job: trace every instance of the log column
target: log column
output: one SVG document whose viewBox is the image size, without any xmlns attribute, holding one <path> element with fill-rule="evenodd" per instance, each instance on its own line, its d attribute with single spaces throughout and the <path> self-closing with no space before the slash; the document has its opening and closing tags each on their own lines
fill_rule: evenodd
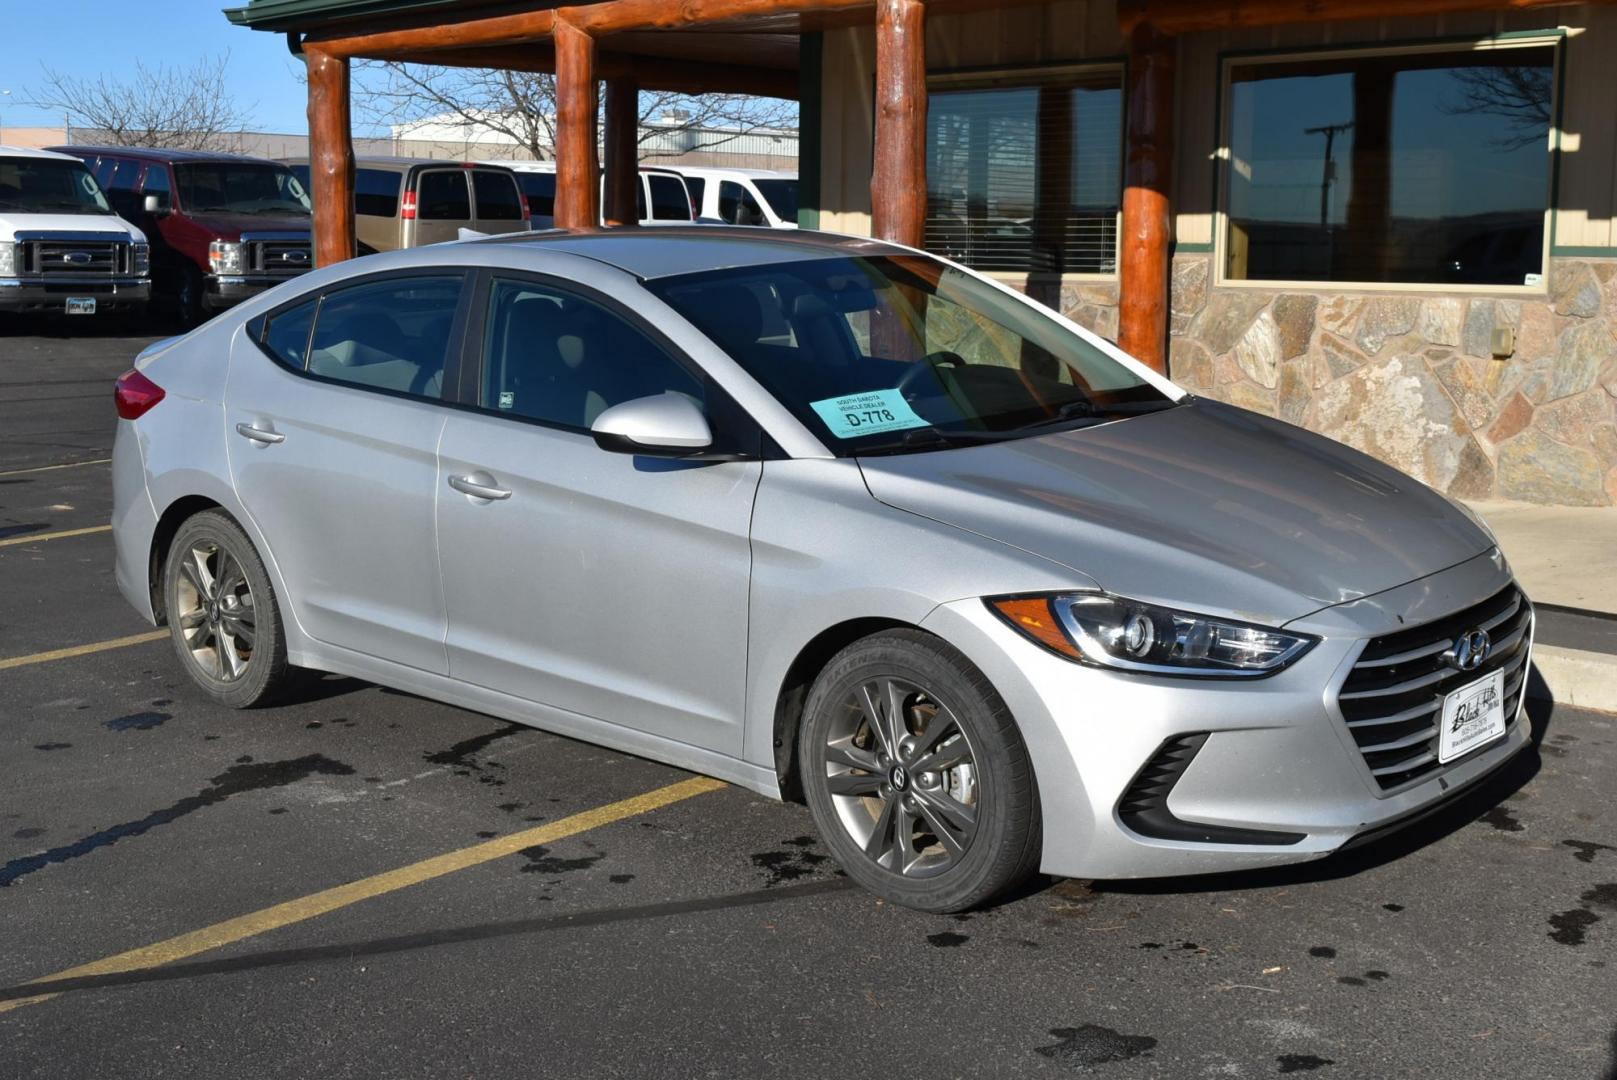
<svg viewBox="0 0 1617 1080">
<path fill-rule="evenodd" d="M 326 266 L 354 257 L 356 250 L 354 207 L 354 157 L 351 134 L 350 69 L 349 60 L 311 49 L 306 52 L 308 75 L 308 118 L 310 138 L 310 171 L 313 205 L 314 253 L 317 266 Z"/>
<path fill-rule="evenodd" d="M 555 27 L 557 118 L 557 186 L 554 221 L 561 228 L 592 228 L 599 224 L 599 164 L 596 138 L 597 90 L 595 67 L 595 42 L 593 37 L 569 23 L 557 20 Z"/>
<path fill-rule="evenodd" d="M 1174 113 L 1174 42 L 1147 23 L 1136 24 L 1130 35 L 1125 146 L 1126 158 L 1120 245 L 1120 288 L 1119 347 L 1160 372 L 1165 372 L 1168 351 L 1172 224 L 1169 194 L 1172 172 L 1172 129 Z"/>
<path fill-rule="evenodd" d="M 927 204 L 926 152 L 927 97 L 924 12 L 922 0 L 878 0 L 876 15 L 877 36 L 875 145 L 872 184 L 873 230 L 875 237 L 916 247 L 923 247 Z"/>
<path fill-rule="evenodd" d="M 605 219 L 609 225 L 634 225 L 638 223 L 637 202 L 636 198 L 640 182 L 638 167 L 639 85 L 631 76 L 607 80 L 605 114 L 606 171 L 605 184 Z"/>
</svg>

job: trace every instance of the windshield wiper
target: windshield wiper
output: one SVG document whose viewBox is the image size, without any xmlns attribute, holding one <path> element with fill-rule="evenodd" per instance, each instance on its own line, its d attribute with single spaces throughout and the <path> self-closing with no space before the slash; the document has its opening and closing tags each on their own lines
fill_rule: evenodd
<svg viewBox="0 0 1617 1080">
<path fill-rule="evenodd" d="M 1150 413 L 1177 407 L 1178 402 L 1166 399 L 1150 401 L 1117 403 L 1109 405 L 1098 405 L 1083 398 L 1065 403 L 1057 409 L 1055 415 L 1024 425 L 1021 430 L 1047 427 L 1080 419 L 1091 419 L 1102 420 Z"/>
<path fill-rule="evenodd" d="M 1017 437 L 1017 432 L 949 431 L 929 427 L 907 431 L 897 441 L 879 444 L 857 451 L 856 456 L 867 456 L 935 449 L 949 449 L 995 442 Z"/>
</svg>

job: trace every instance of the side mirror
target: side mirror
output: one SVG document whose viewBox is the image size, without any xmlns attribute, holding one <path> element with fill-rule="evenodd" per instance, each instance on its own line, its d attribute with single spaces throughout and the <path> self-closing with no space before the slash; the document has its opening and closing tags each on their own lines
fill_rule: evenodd
<svg viewBox="0 0 1617 1080">
<path fill-rule="evenodd" d="M 143 203 L 143 209 L 146 214 L 160 217 L 168 214 L 168 208 L 165 202 L 156 195 L 149 194 L 144 196 Z"/>
<path fill-rule="evenodd" d="M 591 426 L 591 432 L 598 446 L 612 452 L 661 457 L 685 458 L 698 455 L 712 445 L 711 429 L 701 408 L 687 396 L 673 392 L 635 399 L 609 408 L 602 412 Z"/>
</svg>

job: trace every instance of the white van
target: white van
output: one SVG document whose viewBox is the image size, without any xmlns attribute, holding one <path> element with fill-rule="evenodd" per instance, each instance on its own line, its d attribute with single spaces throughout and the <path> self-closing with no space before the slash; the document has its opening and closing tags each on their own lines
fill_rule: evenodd
<svg viewBox="0 0 1617 1080">
<path fill-rule="evenodd" d="M 700 220 L 735 225 L 746 225 L 776 228 L 797 228 L 798 178 L 794 172 L 687 166 L 672 166 L 673 170 L 683 175 Z"/>
<path fill-rule="evenodd" d="M 144 233 L 115 214 L 83 160 L 65 154 L 0 145 L 0 313 L 41 312 L 87 315 L 146 307 L 150 297 L 149 248 Z"/>
<path fill-rule="evenodd" d="M 680 173 L 670 168 L 643 166 L 640 170 L 640 182 L 636 198 L 639 221 L 643 224 L 691 222 L 696 218 L 697 204 Z M 528 206 L 534 230 L 554 228 L 554 205 L 556 186 L 556 164 L 552 161 L 519 161 L 490 162 L 513 170 Z"/>
</svg>

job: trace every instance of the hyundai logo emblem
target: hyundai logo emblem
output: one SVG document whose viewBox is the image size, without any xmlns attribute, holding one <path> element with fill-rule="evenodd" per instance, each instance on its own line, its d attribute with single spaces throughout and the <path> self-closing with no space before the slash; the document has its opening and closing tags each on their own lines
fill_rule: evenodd
<svg viewBox="0 0 1617 1080">
<path fill-rule="evenodd" d="M 93 262 L 93 254 L 82 251 L 71 251 L 61 254 L 61 262 L 73 265 L 85 265 Z"/>
<path fill-rule="evenodd" d="M 1489 635 L 1485 630 L 1475 629 L 1459 636 L 1443 657 L 1444 661 L 1456 669 L 1462 671 L 1473 671 L 1482 665 L 1490 652 L 1492 643 Z"/>
</svg>

